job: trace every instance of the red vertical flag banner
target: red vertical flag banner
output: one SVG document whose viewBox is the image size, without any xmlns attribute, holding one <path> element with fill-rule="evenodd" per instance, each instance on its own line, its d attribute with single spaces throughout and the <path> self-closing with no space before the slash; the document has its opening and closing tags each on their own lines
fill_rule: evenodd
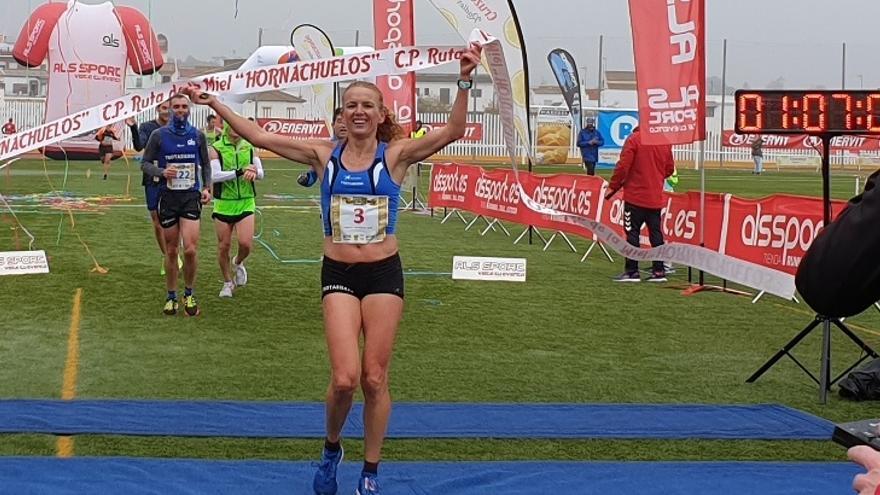
<svg viewBox="0 0 880 495">
<path fill-rule="evenodd" d="M 645 144 L 682 144 L 705 140 L 705 82 L 706 78 L 705 47 L 705 0 L 629 0 L 639 104 L 639 118 Z"/>
<path fill-rule="evenodd" d="M 406 46 L 415 46 L 413 0 L 373 0 L 374 36 L 374 45 L 376 50 Z M 415 118 L 416 103 L 415 98 L 416 87 L 415 80 L 415 73 L 411 72 L 404 75 L 379 76 L 376 83 L 382 92 L 384 103 L 396 116 L 398 121 L 406 130 L 410 130 Z"/>
</svg>

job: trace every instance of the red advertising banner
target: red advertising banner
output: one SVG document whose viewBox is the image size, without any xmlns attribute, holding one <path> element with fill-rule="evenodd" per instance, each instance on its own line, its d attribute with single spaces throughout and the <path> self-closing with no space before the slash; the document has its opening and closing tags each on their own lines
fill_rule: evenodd
<svg viewBox="0 0 880 495">
<path fill-rule="evenodd" d="M 771 268 L 780 271 L 795 274 L 802 258 L 824 224 L 822 200 L 818 198 L 784 195 L 775 195 L 760 199 L 747 199 L 730 197 L 725 236 L 724 254 Z M 832 206 L 832 219 L 847 205 L 842 201 L 833 201 Z"/>
<path fill-rule="evenodd" d="M 415 45 L 413 0 L 373 0 L 374 40 L 374 46 L 376 50 Z M 405 74 L 384 76 L 377 77 L 376 83 L 382 93 L 385 106 L 393 111 L 398 121 L 408 133 L 415 118 L 416 96 L 415 72 L 410 72 Z"/>
<path fill-rule="evenodd" d="M 815 137 L 803 135 L 742 135 L 726 129 L 723 133 L 722 145 L 726 147 L 741 148 L 748 148 L 758 138 L 762 139 L 764 149 L 776 149 L 797 150 L 814 149 L 821 146 L 821 140 Z M 880 138 L 869 136 L 846 135 L 833 137 L 831 143 L 832 151 L 847 151 L 855 153 L 862 152 L 880 152 Z"/>
<path fill-rule="evenodd" d="M 699 229 L 701 224 L 700 211 L 700 192 L 688 192 L 686 193 L 665 193 L 666 204 L 661 213 L 662 227 L 665 241 L 695 245 L 699 245 L 700 241 Z M 706 229 L 704 239 L 705 247 L 712 250 L 718 251 L 721 244 L 721 225 L 723 225 L 725 195 L 720 193 L 705 193 L 705 225 Z M 643 244 L 647 245 L 647 229 L 643 229 Z"/>
<path fill-rule="evenodd" d="M 459 141 L 481 141 L 483 138 L 483 124 L 478 122 L 474 123 L 466 123 L 465 135 Z M 429 131 L 438 128 L 444 127 L 448 124 L 436 122 L 437 123 L 423 123 L 423 126 Z"/>
<path fill-rule="evenodd" d="M 326 124 L 324 121 L 312 121 L 300 119 L 289 119 L 257 118 L 258 125 L 268 132 L 298 139 L 309 139 L 318 138 L 329 139 L 331 136 Z"/>
<path fill-rule="evenodd" d="M 785 195 L 776 195 L 759 199 L 745 199 L 719 193 L 707 193 L 705 197 L 705 247 L 729 256 L 793 275 L 806 251 L 822 227 L 822 202 L 820 198 Z M 488 172 L 477 166 L 454 164 L 433 166 L 429 204 L 433 207 L 449 207 L 520 224 L 592 238 L 593 234 L 580 225 L 574 225 L 564 218 L 536 212 L 523 205 L 512 169 L 495 169 Z M 624 202 L 619 194 L 607 202 L 604 198 L 608 183 L 599 177 L 565 174 L 544 176 L 520 171 L 519 177 L 525 191 L 540 205 L 561 212 L 600 221 L 624 238 L 623 219 Z M 691 245 L 700 245 L 700 194 L 696 192 L 681 193 L 667 193 L 665 206 L 660 213 L 665 241 Z M 837 216 L 847 203 L 836 200 L 832 206 L 833 215 Z M 643 229 L 640 238 L 643 247 L 649 246 L 647 230 Z"/>
<path fill-rule="evenodd" d="M 526 191 L 533 200 L 542 206 L 564 213 L 601 221 L 601 214 L 607 182 L 596 176 L 573 175 L 565 174 L 545 176 L 528 174 L 521 174 L 521 180 Z M 544 214 L 528 210 L 531 225 L 587 237 L 592 237 L 592 233 L 582 226 L 572 223 L 562 216 Z"/>
<path fill-rule="evenodd" d="M 633 37 L 633 45 L 637 80 L 640 124 L 645 144 L 683 144 L 705 139 L 705 0 L 630 0 L 629 5 Z"/>
</svg>

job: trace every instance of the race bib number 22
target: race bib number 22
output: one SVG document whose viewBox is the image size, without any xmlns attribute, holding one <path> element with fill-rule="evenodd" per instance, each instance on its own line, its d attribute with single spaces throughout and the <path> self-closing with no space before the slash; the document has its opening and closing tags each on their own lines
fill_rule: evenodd
<svg viewBox="0 0 880 495">
<path fill-rule="evenodd" d="M 187 190 L 193 188 L 195 184 L 195 172 L 196 168 L 194 163 L 177 163 L 166 165 L 170 169 L 176 172 L 175 178 L 168 179 L 168 188 L 172 190 Z"/>
</svg>

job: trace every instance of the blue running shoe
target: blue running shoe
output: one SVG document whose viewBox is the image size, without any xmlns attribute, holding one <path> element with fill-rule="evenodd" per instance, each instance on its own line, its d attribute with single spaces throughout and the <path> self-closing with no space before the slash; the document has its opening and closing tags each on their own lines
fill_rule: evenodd
<svg viewBox="0 0 880 495">
<path fill-rule="evenodd" d="M 342 461 L 344 456 L 344 452 L 342 448 L 337 452 L 331 452 L 323 448 L 321 462 L 312 464 L 317 468 L 313 482 L 313 488 L 316 495 L 336 495 L 338 487 L 336 478 L 337 468 Z"/>
<path fill-rule="evenodd" d="M 355 495 L 380 495 L 380 490 L 376 474 L 362 472 Z"/>
</svg>

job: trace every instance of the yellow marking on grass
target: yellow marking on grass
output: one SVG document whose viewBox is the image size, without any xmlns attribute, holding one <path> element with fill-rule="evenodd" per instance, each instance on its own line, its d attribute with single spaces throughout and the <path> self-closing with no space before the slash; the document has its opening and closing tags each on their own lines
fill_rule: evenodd
<svg viewBox="0 0 880 495">
<path fill-rule="evenodd" d="M 67 357 L 64 369 L 62 391 L 62 400 L 73 400 L 76 395 L 76 385 L 79 362 L 79 333 L 81 317 L 82 298 L 83 288 L 78 288 L 75 293 L 72 306 L 68 340 L 67 347 Z M 58 437 L 57 444 L 57 455 L 60 457 L 72 457 L 74 452 L 74 441 L 73 437 L 66 436 Z"/>
<path fill-rule="evenodd" d="M 880 337 L 880 331 L 873 330 L 851 322 L 845 321 L 844 323 L 850 328 L 876 336 Z M 774 305 L 806 316 L 815 317 L 815 314 L 801 309 L 773 302 Z"/>
</svg>

